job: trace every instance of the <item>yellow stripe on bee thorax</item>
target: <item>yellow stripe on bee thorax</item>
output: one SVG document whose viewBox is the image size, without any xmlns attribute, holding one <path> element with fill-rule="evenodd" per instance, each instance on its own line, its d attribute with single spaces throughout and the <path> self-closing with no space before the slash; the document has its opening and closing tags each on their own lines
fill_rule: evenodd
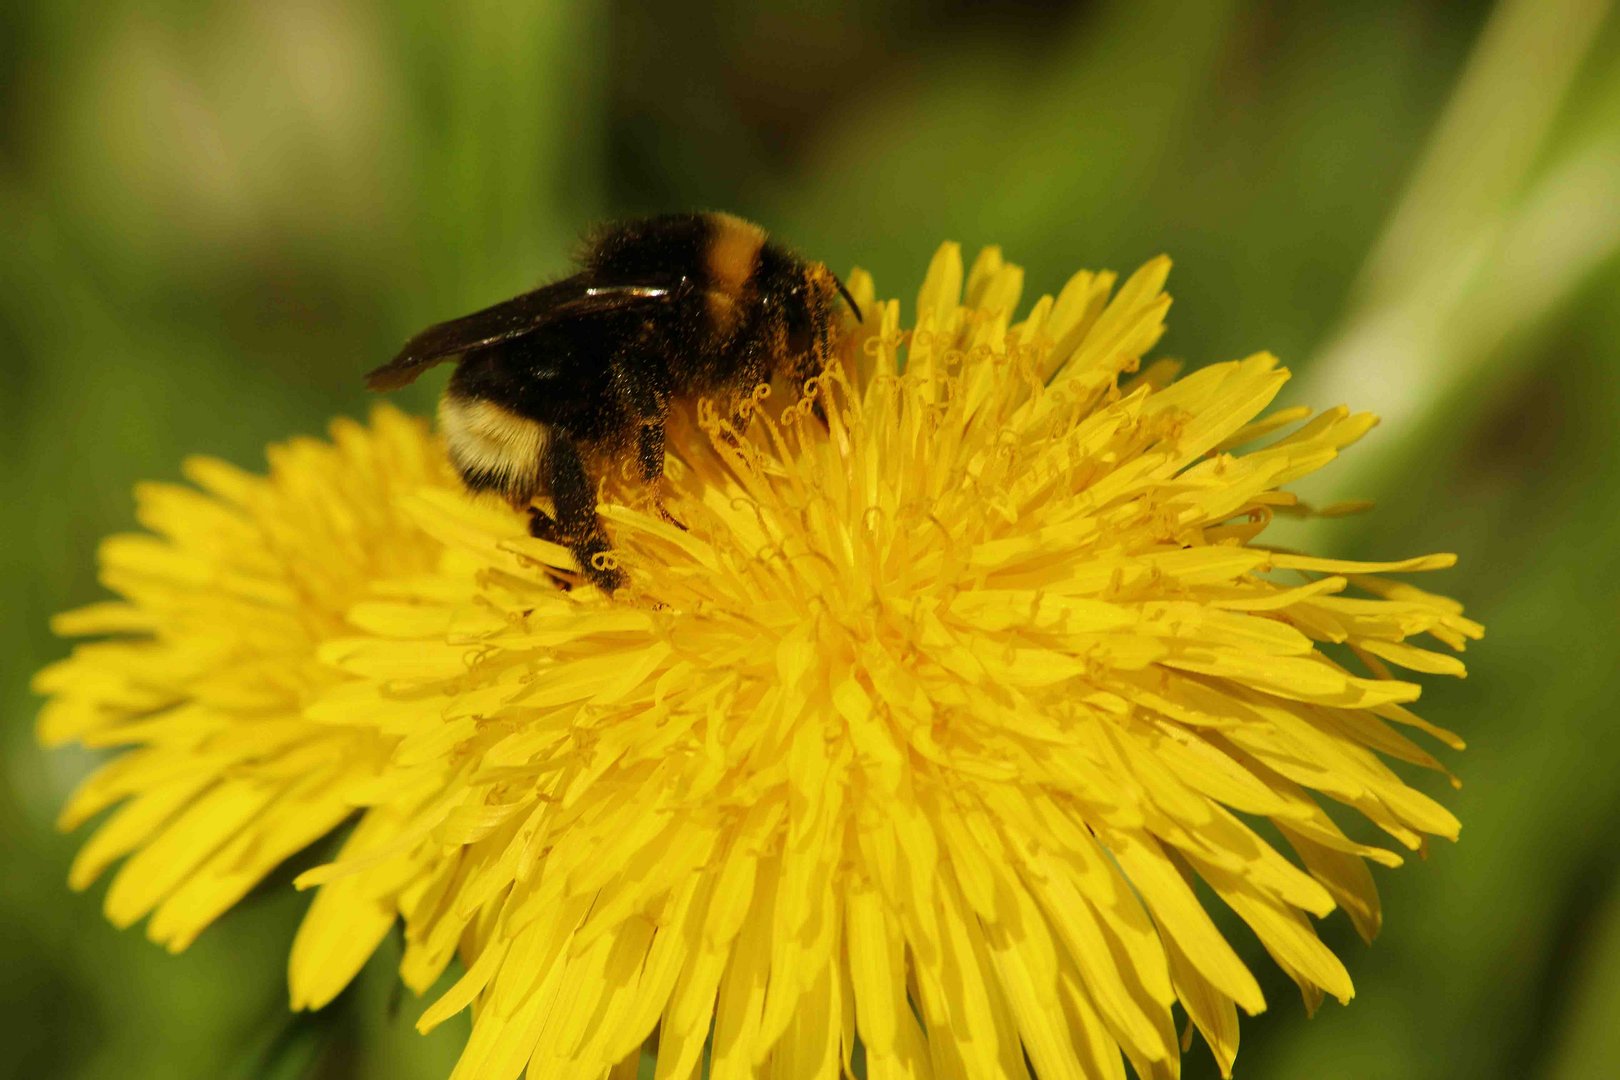
<svg viewBox="0 0 1620 1080">
<path fill-rule="evenodd" d="M 765 231 L 754 224 L 728 214 L 716 214 L 712 216 L 713 232 L 709 239 L 704 263 L 708 278 L 707 300 L 708 312 L 716 330 L 726 334 L 734 329 L 740 317 L 745 295 L 758 265 L 760 252 L 766 241 Z"/>
</svg>

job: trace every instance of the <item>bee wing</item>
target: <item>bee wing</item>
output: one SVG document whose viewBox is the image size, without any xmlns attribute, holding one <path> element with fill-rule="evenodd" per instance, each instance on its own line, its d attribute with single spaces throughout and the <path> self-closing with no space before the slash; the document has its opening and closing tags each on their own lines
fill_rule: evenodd
<svg viewBox="0 0 1620 1080">
<path fill-rule="evenodd" d="M 393 360 L 367 374 L 367 386 L 374 391 L 395 390 L 412 382 L 427 368 L 473 350 L 524 337 L 554 323 L 579 316 L 662 302 L 674 294 L 674 288 L 664 284 L 594 284 L 576 277 L 548 285 L 474 313 L 429 327 L 409 340 Z"/>
</svg>

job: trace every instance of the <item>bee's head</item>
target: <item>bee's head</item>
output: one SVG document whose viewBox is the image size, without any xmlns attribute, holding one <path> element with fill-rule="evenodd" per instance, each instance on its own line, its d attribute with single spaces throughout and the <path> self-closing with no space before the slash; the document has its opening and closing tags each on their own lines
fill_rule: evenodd
<svg viewBox="0 0 1620 1080">
<path fill-rule="evenodd" d="M 836 307 L 836 301 L 842 301 L 857 322 L 863 321 L 863 314 L 851 293 L 839 278 L 822 263 L 806 263 L 805 272 L 806 278 L 812 287 L 820 293 L 829 308 Z"/>
<path fill-rule="evenodd" d="M 857 320 L 863 315 L 845 286 L 824 264 L 788 258 L 775 267 L 774 279 L 763 282 L 765 295 L 775 299 L 783 335 L 782 344 L 793 368 L 812 372 L 820 369 L 832 356 L 842 309 L 846 304 Z"/>
</svg>

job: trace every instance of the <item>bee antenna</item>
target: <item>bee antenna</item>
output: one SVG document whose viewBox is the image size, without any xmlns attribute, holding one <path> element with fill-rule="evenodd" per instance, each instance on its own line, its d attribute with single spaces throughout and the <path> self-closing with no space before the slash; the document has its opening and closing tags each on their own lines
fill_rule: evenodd
<svg viewBox="0 0 1620 1080">
<path fill-rule="evenodd" d="M 863 315 L 852 295 L 844 284 L 837 276 L 833 274 L 833 279 L 840 295 L 850 308 L 858 322 L 863 322 Z"/>
</svg>

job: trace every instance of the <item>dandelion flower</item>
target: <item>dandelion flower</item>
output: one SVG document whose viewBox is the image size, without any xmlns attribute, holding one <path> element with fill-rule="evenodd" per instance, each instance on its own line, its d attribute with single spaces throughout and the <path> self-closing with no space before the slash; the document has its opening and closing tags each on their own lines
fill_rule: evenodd
<svg viewBox="0 0 1620 1080">
<path fill-rule="evenodd" d="M 149 936 L 177 952 L 284 860 L 324 835 L 353 813 L 352 792 L 386 766 L 393 744 L 362 730 L 341 730 L 307 720 L 302 712 L 326 687 L 343 680 L 316 659 L 318 644 L 346 632 L 345 614 L 375 580 L 423 572 L 437 565 L 443 552 L 395 509 L 393 497 L 431 483 L 450 484 L 450 471 L 421 423 L 382 409 L 369 429 L 343 420 L 333 426 L 333 443 L 302 439 L 271 449 L 269 478 L 250 475 L 215 459 L 189 459 L 183 472 L 198 488 L 149 483 L 137 489 L 138 519 L 152 534 L 113 536 L 100 547 L 101 581 L 124 598 L 59 616 L 52 625 L 63 635 L 130 635 L 77 648 L 72 657 L 36 675 L 35 691 L 51 696 L 40 717 L 38 735 L 48 746 L 74 741 L 93 748 L 128 748 L 81 785 L 60 818 L 69 829 L 122 802 L 79 853 L 69 878 L 80 889 L 127 855 L 106 896 L 106 914 L 122 928 L 151 913 Z"/>
<path fill-rule="evenodd" d="M 1408 710 L 1420 687 L 1392 670 L 1462 675 L 1454 650 L 1483 632 L 1453 602 L 1384 576 L 1449 567 L 1447 554 L 1365 564 L 1288 552 L 1260 542 L 1272 514 L 1302 511 L 1283 485 L 1326 464 L 1373 425 L 1369 415 L 1268 408 L 1288 374 L 1265 354 L 1175 377 L 1168 364 L 1139 365 L 1164 332 L 1166 260 L 1152 261 L 1116 290 L 1113 275 L 1081 273 L 1014 322 L 1023 274 L 990 249 L 967 272 L 950 244 L 930 266 L 909 331 L 864 274 L 850 280 L 866 319 L 804 401 L 780 406 L 762 391 L 736 411 L 708 406 L 672 433 L 663 503 L 683 529 L 637 498 L 613 492 L 601 508 L 629 583 L 611 598 L 580 583 L 567 550 L 528 536 L 523 518 L 456 491 L 421 430 L 386 412 L 369 433 L 343 426 L 335 447 L 281 455 L 267 482 L 201 469 L 207 497 L 164 490 L 145 520 L 170 539 L 111 542 L 103 560 L 125 603 L 66 618 L 64 632 L 147 635 L 88 647 L 43 676 L 46 738 L 136 746 L 89 781 L 69 821 L 129 797 L 87 847 L 76 882 L 132 850 L 109 895 L 109 913 L 126 923 L 157 905 L 152 935 L 180 946 L 272 864 L 355 810 L 359 820 L 334 862 L 301 875 L 316 896 L 291 951 L 293 1005 L 318 1008 L 342 989 L 396 919 L 405 925 L 404 982 L 422 992 L 459 956 L 464 973 L 420 1018 L 424 1030 L 469 1007 L 474 1020 L 458 1078 L 629 1076 L 655 1033 L 658 1077 L 829 1077 L 861 1066 L 869 1076 L 1004 1077 L 1172 1077 L 1195 1028 L 1228 1073 L 1238 1044 L 1238 1013 L 1264 1009 L 1260 986 L 1205 906 L 1229 906 L 1314 1006 L 1326 995 L 1348 1001 L 1352 979 L 1310 922 L 1340 907 L 1369 939 L 1381 916 L 1368 862 L 1398 866 L 1398 851 L 1352 838 L 1323 805 L 1339 803 L 1408 851 L 1458 831 L 1456 818 L 1390 768 L 1390 759 L 1445 771 L 1405 730 L 1462 743 Z"/>
</svg>

